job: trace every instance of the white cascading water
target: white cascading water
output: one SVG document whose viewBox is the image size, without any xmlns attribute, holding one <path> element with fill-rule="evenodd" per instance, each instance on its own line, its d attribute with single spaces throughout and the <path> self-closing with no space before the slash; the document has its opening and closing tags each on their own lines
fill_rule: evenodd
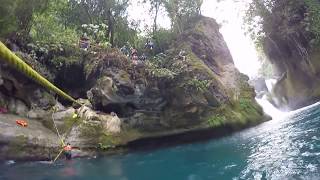
<svg viewBox="0 0 320 180">
<path fill-rule="evenodd" d="M 271 116 L 273 120 L 274 119 L 280 119 L 287 115 L 289 113 L 287 112 L 283 112 L 278 109 L 272 104 L 269 102 L 266 95 L 262 95 L 264 96 L 261 98 L 256 98 L 256 100 L 263 108 L 265 113 Z M 266 80 L 265 81 L 266 85 L 268 90 L 268 92 L 272 92 L 272 90 L 277 81 L 276 79 L 268 79 Z"/>
<path fill-rule="evenodd" d="M 272 90 L 277 81 L 276 79 L 269 79 L 265 80 L 266 85 L 269 92 L 272 92 Z"/>
<path fill-rule="evenodd" d="M 278 109 L 272 104 L 268 101 L 266 95 L 263 96 L 263 97 L 259 99 L 260 98 L 256 98 L 256 100 L 263 109 L 265 113 L 271 116 L 273 120 L 274 119 L 280 119 L 287 115 L 287 112 L 283 112 Z"/>
<path fill-rule="evenodd" d="M 245 36 L 245 33 L 241 26 L 242 26 L 243 22 L 243 17 L 245 14 L 245 10 L 247 5 L 247 1 L 220 1 L 204 0 L 202 7 L 202 14 L 206 16 L 211 17 L 216 19 L 218 23 L 222 24 L 220 31 L 224 38 L 228 46 L 232 56 L 234 60 L 235 66 L 243 73 L 247 75 L 252 78 L 258 75 L 258 70 L 261 65 L 258 59 L 258 55 L 254 45 L 252 41 L 249 37 Z M 264 111 L 274 119 L 278 119 L 284 117 L 287 113 L 279 110 L 275 107 L 268 101 L 266 96 L 264 96 L 260 99 L 256 98 L 257 102 L 263 107 Z M 272 92 L 272 88 L 276 81 L 275 79 L 270 79 L 265 81 L 269 91 Z"/>
</svg>

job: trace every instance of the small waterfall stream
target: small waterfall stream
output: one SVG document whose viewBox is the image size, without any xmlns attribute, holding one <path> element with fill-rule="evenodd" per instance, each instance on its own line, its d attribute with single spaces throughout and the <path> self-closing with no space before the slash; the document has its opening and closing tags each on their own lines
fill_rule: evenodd
<svg viewBox="0 0 320 180">
<path fill-rule="evenodd" d="M 282 118 L 288 114 L 288 112 L 285 112 L 281 111 L 274 106 L 268 99 L 267 95 L 266 94 L 261 97 L 263 98 L 256 98 L 256 100 L 263 108 L 265 113 L 269 115 L 274 119 L 278 119 Z M 271 93 L 274 86 L 277 81 L 276 79 L 268 79 L 264 81 L 267 87 L 268 91 L 268 93 Z"/>
<path fill-rule="evenodd" d="M 245 12 L 247 2 L 243 1 L 236 2 L 230 1 L 226 1 L 216 2 L 218 1 L 205 0 L 203 4 L 202 11 L 203 15 L 215 18 L 222 26 L 220 30 L 221 33 L 224 37 L 234 61 L 235 65 L 239 70 L 241 72 L 249 76 L 251 79 L 258 76 L 258 71 L 262 64 L 259 61 L 258 53 L 250 37 L 246 36 L 244 31 L 242 27 L 243 23 L 243 19 Z M 263 107 L 264 111 L 274 119 L 282 118 L 286 113 L 279 110 L 271 104 L 267 98 L 265 94 L 261 99 L 256 98 L 257 102 Z M 269 79 L 265 81 L 269 92 L 272 92 L 273 85 L 276 83 L 276 79 Z M 212 8 L 215 8 L 215 11 L 212 11 Z"/>
</svg>

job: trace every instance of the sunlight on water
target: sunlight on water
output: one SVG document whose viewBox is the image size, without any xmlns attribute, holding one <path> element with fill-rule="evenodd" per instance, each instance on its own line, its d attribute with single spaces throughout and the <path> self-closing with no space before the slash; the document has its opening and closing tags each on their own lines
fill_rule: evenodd
<svg viewBox="0 0 320 180">
<path fill-rule="evenodd" d="M 288 113 L 289 115 L 281 119 L 269 121 L 262 124 L 225 137 L 203 142 L 179 145 L 173 147 L 169 147 L 148 151 L 131 152 L 127 154 L 120 154 L 110 155 L 106 157 L 99 157 L 95 159 L 76 159 L 67 162 L 61 161 L 54 165 L 31 162 L 21 163 L 0 163 L 0 179 L 19 179 L 52 180 L 61 179 L 98 180 L 102 179 L 119 180 L 208 180 L 216 179 L 219 180 L 266 180 L 278 180 L 305 179 L 316 180 L 320 179 L 320 110 L 319 103 Z"/>
</svg>

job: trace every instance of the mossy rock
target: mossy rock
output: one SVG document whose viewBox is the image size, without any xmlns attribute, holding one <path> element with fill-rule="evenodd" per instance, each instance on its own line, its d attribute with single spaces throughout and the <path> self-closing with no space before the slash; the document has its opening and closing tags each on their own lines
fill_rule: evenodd
<svg viewBox="0 0 320 180">
<path fill-rule="evenodd" d="M 19 155 L 21 153 L 25 152 L 25 147 L 28 146 L 28 137 L 27 137 L 23 135 L 18 135 L 20 136 L 17 136 L 12 139 L 11 140 L 9 144 L 8 145 L 8 154 L 9 152 L 8 156 L 10 157 L 13 157 Z"/>
</svg>

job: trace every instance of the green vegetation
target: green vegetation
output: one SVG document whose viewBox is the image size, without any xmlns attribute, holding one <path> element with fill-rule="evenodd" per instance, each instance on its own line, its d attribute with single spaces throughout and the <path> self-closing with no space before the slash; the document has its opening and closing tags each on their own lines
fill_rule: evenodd
<svg viewBox="0 0 320 180">
<path fill-rule="evenodd" d="M 313 44 L 311 45 L 319 45 L 320 43 L 320 6 L 320 2 L 316 0 L 305 0 L 305 2 L 308 8 L 308 12 L 307 17 L 309 22 L 307 28 L 313 33 L 315 37 L 314 41 L 312 41 Z"/>
<path fill-rule="evenodd" d="M 210 127 L 219 127 L 225 123 L 226 119 L 226 117 L 222 115 L 218 115 L 220 114 L 213 116 L 208 119 L 208 123 Z"/>
<path fill-rule="evenodd" d="M 287 0 L 283 1 L 269 0 L 265 0 L 263 1 L 253 1 L 250 5 L 247 11 L 245 18 L 245 28 L 247 32 L 252 38 L 256 43 L 257 47 L 261 47 L 263 41 L 267 34 L 273 31 L 279 31 L 279 34 L 285 36 L 291 32 L 293 28 L 299 29 L 303 27 L 306 32 L 311 32 L 313 37 L 309 42 L 314 46 L 319 45 L 320 41 L 320 2 L 316 0 Z M 288 23 L 285 28 L 281 26 L 281 20 L 284 19 L 292 20 L 298 16 L 302 16 L 302 20 L 300 24 L 292 24 Z"/>
<path fill-rule="evenodd" d="M 183 83 L 183 87 L 187 90 L 192 90 L 190 91 L 194 90 L 198 92 L 203 92 L 207 91 L 211 83 L 211 81 L 207 80 L 202 80 L 195 78 L 191 78 L 193 79 L 189 79 L 184 85 Z"/>
<path fill-rule="evenodd" d="M 129 20 L 127 9 L 130 4 L 129 0 L 120 1 L 110 0 L 55 0 L 49 1 L 31 0 L 27 3 L 22 0 L 0 0 L 0 38 L 4 41 L 8 39 L 13 42 L 22 45 L 29 44 L 28 49 L 32 49 L 27 53 L 33 54 L 31 58 L 58 61 L 51 63 L 58 67 L 62 58 L 53 57 L 50 53 L 52 46 L 62 49 L 66 47 L 70 47 L 74 48 L 78 46 L 79 40 L 85 32 L 87 34 L 93 47 L 109 48 L 110 46 L 119 48 L 125 45 L 136 48 L 140 52 L 150 56 L 164 52 L 168 49 L 175 37 L 188 27 L 188 22 L 200 15 L 200 7 L 203 0 L 145 0 L 140 2 L 150 4 L 150 14 L 154 20 L 152 28 L 146 27 L 143 33 L 140 28 L 140 21 Z M 157 26 L 157 21 L 160 9 L 164 9 L 171 19 L 172 29 L 165 29 Z M 152 50 L 146 50 L 145 45 L 147 39 L 152 40 L 155 46 Z M 170 72 L 165 72 L 162 70 L 154 73 L 163 76 L 163 74 L 170 74 Z M 54 54 L 62 54 L 58 51 L 54 51 Z"/>
<path fill-rule="evenodd" d="M 40 14 L 47 9 L 49 1 L 47 0 L 31 0 L 27 2 L 23 0 L 1 0 L 0 3 L 1 4 L 0 9 L 0 37 L 3 38 L 10 36 L 17 36 L 21 38 L 26 37 L 31 29 L 34 18 L 33 16 L 36 14 Z"/>
<path fill-rule="evenodd" d="M 213 113 L 207 120 L 207 124 L 211 127 L 219 127 L 223 125 L 228 126 L 230 126 L 234 128 L 241 128 L 241 126 L 244 126 L 250 124 L 254 124 L 260 121 L 263 114 L 263 110 L 262 109 L 254 100 L 245 98 L 240 98 L 239 101 L 234 102 L 231 104 L 226 104 L 221 106 L 213 111 Z"/>
<path fill-rule="evenodd" d="M 165 7 L 168 13 L 172 23 L 172 26 L 174 30 L 174 32 L 181 34 L 184 30 L 190 26 L 190 20 L 191 20 L 199 16 L 201 12 L 200 9 L 203 2 L 203 0 L 164 0 Z"/>
</svg>

